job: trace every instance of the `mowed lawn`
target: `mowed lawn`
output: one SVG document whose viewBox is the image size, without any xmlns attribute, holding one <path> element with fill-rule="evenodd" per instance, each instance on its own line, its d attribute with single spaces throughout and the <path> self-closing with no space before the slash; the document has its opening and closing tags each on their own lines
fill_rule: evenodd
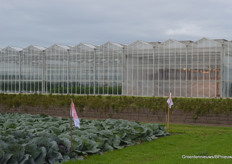
<svg viewBox="0 0 232 164">
<path fill-rule="evenodd" d="M 93 155 L 88 157 L 81 161 L 71 161 L 65 162 L 65 164 L 84 163 L 100 163 L 98 164 L 107 163 L 105 164 L 114 163 L 124 164 L 127 163 L 160 163 L 164 164 L 169 163 L 173 164 L 174 163 L 178 164 L 181 163 L 193 163 L 191 164 L 200 163 L 232 163 L 232 159 L 183 159 L 181 155 L 191 156 L 189 155 L 202 156 L 210 156 L 217 155 L 228 156 L 232 156 L 232 127 L 222 127 L 202 126 L 184 125 L 170 124 L 170 136 L 158 138 L 158 139 L 151 142 L 141 143 L 143 144 L 127 147 L 122 149 L 104 153 L 103 155 Z"/>
</svg>

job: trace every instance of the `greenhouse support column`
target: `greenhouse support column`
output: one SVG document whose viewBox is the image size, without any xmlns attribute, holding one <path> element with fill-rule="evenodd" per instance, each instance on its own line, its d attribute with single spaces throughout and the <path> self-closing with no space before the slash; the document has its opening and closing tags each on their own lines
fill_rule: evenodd
<svg viewBox="0 0 232 164">
<path fill-rule="evenodd" d="M 43 49 L 42 54 L 42 93 L 46 92 L 45 91 L 45 52 Z"/>
<path fill-rule="evenodd" d="M 164 55 L 163 58 L 163 77 L 162 81 L 163 85 L 163 95 L 161 96 L 165 96 L 166 82 L 167 84 L 166 79 L 166 72 L 167 74 L 166 67 L 166 55 L 167 57 L 166 50 L 166 45 L 163 50 Z"/>
<path fill-rule="evenodd" d="M 199 77 L 199 65 L 198 67 L 199 63 L 199 46 L 197 43 L 197 98 L 198 96 L 198 91 L 199 85 L 198 87 L 199 83 L 198 81 Z"/>
<path fill-rule="evenodd" d="M 204 75 L 205 67 L 205 49 L 206 45 L 204 42 L 203 55 L 203 62 L 202 66 L 203 64 L 202 68 L 203 82 L 203 97 L 205 97 L 205 91 L 204 93 L 205 87 L 205 73 Z"/>
<path fill-rule="evenodd" d="M 142 73 L 142 77 L 141 81 L 142 79 L 141 85 L 142 83 L 142 97 L 143 95 L 143 87 L 144 89 L 143 85 L 144 87 L 144 82 L 143 78 L 144 76 L 143 71 L 144 71 L 143 67 L 143 63 L 145 59 L 144 58 L 144 51 L 145 47 L 144 49 L 144 43 L 143 45 L 142 48 L 143 46 L 142 51 L 142 55 L 141 68 Z M 132 70 L 133 72 L 133 68 L 132 66 Z M 132 81 L 133 83 L 133 79 L 132 77 Z M 132 96 L 134 96 L 133 93 Z M 133 63 L 133 60 L 132 61 Z M 132 87 L 132 89 L 133 89 L 133 88 Z"/>
<path fill-rule="evenodd" d="M 210 63 L 211 59 L 211 49 L 209 45 L 209 69 L 208 70 L 209 74 L 209 78 L 208 76 L 209 80 L 209 85 L 208 83 L 209 87 L 209 96 L 207 97 L 211 97 L 211 91 L 210 93 L 211 87 L 211 61 Z"/>
<path fill-rule="evenodd" d="M 193 83 L 193 73 L 194 75 L 193 70 L 193 58 L 194 54 L 193 51 L 194 53 L 193 48 L 193 44 L 191 47 L 192 58 L 191 61 L 191 97 L 192 97 Z M 195 79 L 194 78 L 194 80 L 195 80 Z"/>
<path fill-rule="evenodd" d="M 218 70 L 217 66 L 218 62 L 217 64 L 217 55 L 218 51 L 217 50 L 217 45 L 215 48 L 215 67 L 214 71 L 215 69 L 214 73 L 215 79 L 214 78 L 215 82 L 215 89 L 214 87 L 215 91 L 215 97 L 217 97 L 217 79 L 218 81 L 217 76 L 217 68 Z"/>
<path fill-rule="evenodd" d="M 154 52 L 149 48 L 149 50 L 147 50 L 148 53 L 147 58 L 146 62 L 147 60 L 147 66 L 146 64 L 147 68 L 146 72 L 147 76 L 146 74 L 147 82 L 147 97 L 148 96 L 152 95 L 152 91 L 151 93 L 150 90 L 151 89 L 153 88 L 151 86 L 150 83 L 151 80 L 149 78 L 150 72 L 151 74 L 150 65 L 151 65 L 149 61 L 151 60 L 151 56 L 153 56 L 153 53 L 151 53 L 151 51 Z M 148 88 L 150 88 L 149 90 Z"/>
<path fill-rule="evenodd" d="M 114 72 L 115 71 L 114 73 L 116 78 L 115 80 L 114 78 L 111 79 L 115 81 L 116 80 L 116 84 L 117 87 L 116 94 L 119 95 L 119 86 L 118 88 L 119 84 L 118 81 L 119 81 L 118 77 L 119 78 L 118 74 L 119 76 L 119 70 L 118 70 L 120 63 L 119 56 L 119 52 L 122 52 L 120 51 L 122 50 L 119 51 L 117 48 L 117 54 L 116 58 L 117 62 L 116 63 L 116 67 L 114 63 L 114 70 L 115 68 Z M 115 55 L 114 57 L 114 61 L 115 63 Z"/>
<path fill-rule="evenodd" d="M 104 90 L 104 84 L 105 72 L 104 59 L 105 59 L 104 56 L 104 47 L 102 47 L 102 55 L 103 55 L 102 59 L 103 65 L 103 70 L 102 68 L 103 76 L 102 78 L 103 82 L 102 80 L 103 89 L 103 93 L 102 94 L 106 93 L 104 92 L 105 88 Z"/>
<path fill-rule="evenodd" d="M 179 64 L 180 68 L 180 96 L 182 96 L 182 73 L 181 75 L 182 69 L 182 64 L 181 63 L 182 55 L 181 51 L 182 53 L 182 47 L 181 49 L 180 44 L 178 49 L 180 50 L 180 66 Z"/>
<path fill-rule="evenodd" d="M 114 53 L 116 49 L 116 53 L 118 54 L 118 51 L 114 46 L 113 51 L 111 58 L 112 62 L 112 66 L 111 69 L 112 67 L 111 72 L 111 83 L 112 87 L 111 85 L 112 93 L 112 95 L 115 94 L 117 95 L 117 91 L 118 87 L 116 87 L 116 93 L 114 93 L 115 80 L 116 80 L 116 84 L 117 86 L 118 82 L 116 75 L 115 77 L 116 72 L 115 74 L 116 70 L 115 63 L 115 53 Z"/>
<path fill-rule="evenodd" d="M 81 66 L 82 62 L 81 64 L 81 59 L 82 53 L 83 55 L 82 49 L 78 51 L 80 53 L 76 55 L 78 55 L 80 59 L 78 60 L 80 60 L 79 65 L 79 83 L 80 89 L 79 90 L 79 94 L 82 94 L 81 89 L 82 91 L 81 84 L 82 86 L 81 79 Z"/>
<path fill-rule="evenodd" d="M 22 51 L 19 51 L 19 93 L 21 93 L 21 78 L 22 68 L 21 61 Z"/>
<path fill-rule="evenodd" d="M 122 55 L 122 67 L 121 65 L 122 71 L 122 76 L 121 74 L 122 78 L 121 77 L 122 81 L 121 92 L 122 95 L 126 95 L 125 94 L 124 91 L 125 93 L 124 88 L 124 83 L 125 77 L 124 76 L 125 62 L 124 64 L 125 60 L 125 56 L 126 58 L 125 53 L 125 49 L 123 46 Z"/>
<path fill-rule="evenodd" d="M 92 58 L 92 53 L 90 52 L 88 52 L 89 57 L 88 58 L 89 62 L 88 60 L 88 67 L 89 65 L 88 70 L 89 68 L 88 74 L 89 74 L 88 78 L 89 82 L 89 87 L 88 85 L 89 89 L 88 87 L 89 93 L 90 95 L 91 93 L 91 86 L 92 88 L 91 79 L 92 81 L 91 76 L 91 72 L 92 74 L 91 67 L 91 63 L 90 65 Z"/>
<path fill-rule="evenodd" d="M 14 62 L 15 62 L 14 69 L 14 93 L 17 93 L 17 73 L 16 75 L 17 71 L 17 58 L 15 55 Z M 1 87 L 1 83 L 0 86 Z M 0 89 L 1 91 L 1 88 Z"/>
<path fill-rule="evenodd" d="M 175 56 L 174 55 L 175 60 L 174 58 L 175 62 L 173 67 L 174 73 L 174 81 L 173 79 L 174 83 L 173 90 L 173 95 L 176 95 L 176 86 L 177 72 L 176 66 L 177 64 L 177 52 L 176 48 L 177 50 L 176 45 L 175 43 L 175 48 L 174 52 Z"/>
<path fill-rule="evenodd" d="M 226 49 L 224 43 L 223 46 L 223 62 L 222 60 L 223 64 L 222 67 L 223 65 L 223 73 L 222 77 L 223 83 L 223 96 L 226 97 L 227 97 L 227 93 L 226 82 L 226 60 L 225 62 L 226 56 Z"/>
<path fill-rule="evenodd" d="M 154 66 L 152 66 L 153 68 L 152 72 L 153 70 L 152 75 L 153 80 L 152 78 L 153 83 L 152 81 L 153 85 L 152 83 L 153 88 L 152 92 L 152 96 L 155 96 L 155 91 L 154 93 L 155 86 L 155 82 L 154 78 L 155 80 L 154 74 L 155 60 L 155 46 L 153 46 L 153 61 L 152 65 Z"/>
<path fill-rule="evenodd" d="M 230 91 L 230 74 L 228 73 L 230 73 L 229 69 L 230 71 L 230 67 L 229 63 L 230 65 L 229 51 L 229 44 L 228 42 L 227 57 L 228 55 L 227 61 L 228 61 L 227 65 L 228 63 L 227 67 L 228 71 L 227 69 L 228 75 L 227 73 L 228 78 L 227 83 L 227 97 L 231 96 L 229 95 Z"/>
<path fill-rule="evenodd" d="M 220 78 L 221 85 L 220 92 L 220 97 L 224 97 L 223 93 L 223 89 L 224 85 L 223 84 L 224 80 L 223 82 L 224 73 L 223 75 L 224 71 L 224 67 L 223 69 L 224 65 L 224 44 L 222 44 L 222 48 L 220 56 L 221 56 L 220 72 L 220 76 L 221 80 Z"/>
<path fill-rule="evenodd" d="M 8 57 L 7 55 L 7 64 L 8 62 L 7 66 L 8 70 L 7 68 L 7 89 L 6 87 L 8 93 L 10 89 L 9 86 L 10 88 L 10 74 L 9 76 L 10 72 L 10 68 L 9 70 L 10 65 L 9 62 L 10 64 L 9 57 L 10 59 L 9 55 L 10 56 L 9 54 L 11 54 L 11 50 L 8 50 L 7 53 Z M 10 52 L 9 53 L 9 51 L 10 51 Z"/>
<path fill-rule="evenodd" d="M 45 62 L 45 52 L 43 49 L 42 54 L 42 80 L 41 78 L 42 82 L 42 93 L 44 93 L 44 76 Z"/>
<path fill-rule="evenodd" d="M 159 95 L 159 89 L 160 79 L 159 78 L 160 74 L 159 76 L 160 70 L 159 66 L 160 68 L 159 61 L 159 49 L 160 47 L 158 45 L 158 51 L 157 56 L 158 60 L 157 58 L 158 64 L 157 68 L 158 67 L 157 69 L 158 73 L 158 83 L 157 86 L 158 84 L 157 90 L 158 88 L 158 97 Z"/>
<path fill-rule="evenodd" d="M 31 82 L 29 81 L 30 77 L 30 69 L 28 69 L 28 72 L 26 73 L 27 75 L 28 76 L 24 78 L 25 82 L 24 81 L 25 85 L 24 92 L 28 93 L 28 89 L 29 85 L 28 87 L 28 81 Z M 24 69 L 27 70 L 27 65 L 26 67 L 27 64 L 29 68 L 29 59 L 29 58 L 24 52 L 23 54 L 25 65 Z"/>
<path fill-rule="evenodd" d="M 112 94 L 118 95 L 118 78 L 116 74 L 117 70 L 118 61 L 117 62 L 115 67 L 115 55 L 118 60 L 118 49 L 117 47 L 117 50 L 114 46 L 113 50 L 114 48 L 112 56 L 112 68 L 111 72 L 112 72 L 111 80 L 112 90 Z M 115 94 L 114 88 L 116 89 L 116 93 Z M 116 56 L 114 52 L 114 51 L 116 50 Z M 116 83 L 116 88 L 115 86 Z"/>
<path fill-rule="evenodd" d="M 168 70 L 169 68 L 168 73 L 168 82 L 169 88 L 169 92 L 171 92 L 170 79 L 170 74 L 171 76 L 170 69 L 170 57 L 171 59 L 170 54 L 170 41 L 169 39 L 168 53 L 169 57 L 168 55 Z M 175 42 L 175 44 L 176 44 L 176 43 Z M 166 66 L 166 65 L 165 64 L 165 66 Z M 165 94 L 166 94 L 166 93 L 165 92 Z"/>
<path fill-rule="evenodd" d="M 96 48 L 94 48 L 93 59 L 93 82 L 94 80 L 93 85 L 93 93 L 95 96 L 96 92 Z"/>
<path fill-rule="evenodd" d="M 109 61 L 110 63 L 109 56 L 110 58 L 109 51 L 109 42 L 108 44 L 107 50 L 108 58 L 108 63 L 107 68 L 108 66 L 107 71 L 107 95 L 109 95 L 109 81 L 110 83 L 109 74 L 109 68 L 110 70 L 109 66 L 110 68 Z"/>
<path fill-rule="evenodd" d="M 132 76 L 131 74 L 132 79 L 131 77 L 132 88 L 131 93 L 133 97 L 134 95 L 134 80 L 133 82 L 134 78 L 134 74 L 133 76 L 134 68 L 134 63 L 133 65 L 134 61 L 134 57 L 133 59 L 134 51 L 133 47 L 131 47 L 132 56 L 131 59 L 131 64 L 132 62 L 131 67 L 131 72 Z M 138 47 L 136 50 L 136 57 L 138 54 Z M 137 97 L 138 95 L 138 86 L 137 88 Z M 137 44 L 136 48 L 138 46 L 138 42 Z M 137 67 L 137 72 L 138 70 L 138 65 Z"/>
<path fill-rule="evenodd" d="M 95 72 L 93 72 L 94 76 L 94 96 L 96 93 L 96 48 L 94 48 L 94 67 L 93 71 Z"/>
<path fill-rule="evenodd" d="M 137 75 L 137 85 L 136 86 L 137 96 L 139 96 L 139 56 L 138 49 L 138 45 L 135 47 L 137 47 L 136 50 L 136 59 L 137 63 L 136 67 Z M 133 64 L 133 55 L 132 57 L 132 66 Z M 133 46 L 131 52 L 132 50 L 132 55 L 133 53 Z M 133 76 L 132 78 L 132 84 L 133 84 Z M 133 70 L 133 65 L 132 67 L 132 72 Z M 132 85 L 132 89 L 133 89 L 133 85 Z"/>
<path fill-rule="evenodd" d="M 6 66 L 5 57 L 5 53 L 3 53 L 2 56 L 4 62 L 3 63 L 3 93 L 5 93 L 5 78 L 6 80 L 5 74 Z"/>
<path fill-rule="evenodd" d="M 67 94 L 69 94 L 69 85 L 70 71 L 70 61 L 69 60 L 70 52 L 68 48 L 67 53 Z"/>
<path fill-rule="evenodd" d="M 84 94 L 88 94 L 85 92 L 87 92 L 86 87 L 87 87 L 86 82 L 87 84 L 87 77 L 88 79 L 87 74 L 87 51 L 85 46 L 84 50 L 85 54 L 84 57 L 85 55 L 84 62 L 85 60 L 84 72 L 83 70 L 84 74 Z"/>
</svg>

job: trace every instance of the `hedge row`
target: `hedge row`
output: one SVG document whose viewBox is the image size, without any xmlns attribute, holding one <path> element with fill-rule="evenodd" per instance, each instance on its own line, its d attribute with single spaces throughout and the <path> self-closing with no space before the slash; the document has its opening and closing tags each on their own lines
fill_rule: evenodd
<svg viewBox="0 0 232 164">
<path fill-rule="evenodd" d="M 112 110 L 115 112 L 119 112 L 128 109 L 132 109 L 136 111 L 145 109 L 149 109 L 149 111 L 154 113 L 160 110 L 167 111 L 167 98 L 163 97 L 142 97 L 120 96 L 88 96 L 61 95 L 57 95 L 25 94 L 0 94 L 0 104 L 5 106 L 9 108 L 16 107 L 16 108 L 21 106 L 25 107 L 29 106 L 34 107 L 43 106 L 41 107 L 48 108 L 49 106 L 60 107 L 69 107 L 72 98 L 78 109 L 81 113 L 85 108 L 92 110 L 97 110 L 101 112 L 107 112 L 108 110 Z M 180 110 L 184 112 L 194 112 L 194 117 L 196 120 L 199 116 L 211 113 L 214 114 L 228 114 L 232 109 L 232 99 L 204 98 L 173 98 L 174 105 L 172 109 L 176 110 Z"/>
</svg>

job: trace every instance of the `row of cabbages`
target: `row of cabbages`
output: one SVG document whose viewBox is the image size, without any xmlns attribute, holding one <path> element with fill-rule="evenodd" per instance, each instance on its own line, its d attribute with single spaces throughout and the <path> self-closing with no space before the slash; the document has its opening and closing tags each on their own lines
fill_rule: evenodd
<svg viewBox="0 0 232 164">
<path fill-rule="evenodd" d="M 16 113 L 12 114 L 6 113 L 0 115 L 0 164 L 16 163 L 25 164 L 27 163 L 34 164 L 62 162 L 71 159 L 82 159 L 89 154 L 103 153 L 104 152 L 115 149 L 120 149 L 126 146 L 137 144 L 142 142 L 154 140 L 158 137 L 169 135 L 165 130 L 165 127 L 157 124 L 142 124 L 138 122 L 132 122 L 120 119 L 118 120 L 111 119 L 101 120 L 90 120 L 80 119 L 81 128 L 72 127 L 72 152 L 70 152 L 71 143 L 70 140 L 70 119 L 66 119 L 59 117 L 52 117 L 44 114 L 40 115 L 18 114 Z"/>
</svg>

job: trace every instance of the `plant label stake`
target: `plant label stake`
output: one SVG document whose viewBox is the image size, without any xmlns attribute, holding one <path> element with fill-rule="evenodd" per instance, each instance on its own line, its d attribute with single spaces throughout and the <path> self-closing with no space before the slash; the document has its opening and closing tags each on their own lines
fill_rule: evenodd
<svg viewBox="0 0 232 164">
<path fill-rule="evenodd" d="M 77 115 L 76 111 L 75 106 L 72 99 L 71 99 L 70 114 L 70 131 L 71 129 L 70 133 L 71 139 L 71 143 L 70 152 L 72 152 L 72 116 L 74 121 L 74 126 L 80 128 L 80 121 Z"/>
<path fill-rule="evenodd" d="M 169 97 L 167 101 L 168 105 L 168 113 L 167 126 L 167 130 L 169 133 L 169 119 L 170 109 L 173 104 L 173 102 L 171 96 L 171 92 L 169 92 Z"/>
<path fill-rule="evenodd" d="M 70 131 L 71 129 L 70 134 L 71 137 L 70 141 L 71 143 L 70 152 L 72 152 L 72 102 L 73 102 L 71 98 L 70 112 Z"/>
<path fill-rule="evenodd" d="M 169 103 L 168 105 L 168 115 L 167 126 L 167 130 L 169 133 L 169 110 L 170 112 Z"/>
</svg>

